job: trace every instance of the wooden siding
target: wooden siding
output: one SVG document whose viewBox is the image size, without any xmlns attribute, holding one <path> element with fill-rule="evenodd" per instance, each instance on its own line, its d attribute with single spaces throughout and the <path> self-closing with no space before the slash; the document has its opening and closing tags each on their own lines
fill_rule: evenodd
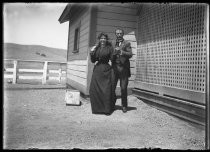
<svg viewBox="0 0 210 152">
<path fill-rule="evenodd" d="M 103 12 L 108 12 L 120 14 L 127 15 L 133 15 L 131 16 L 135 15 L 134 16 L 136 15 L 136 10 L 134 5 L 133 8 L 131 4 L 127 4 L 128 5 L 126 6 L 125 6 L 126 4 L 119 4 L 119 3 L 117 4 L 104 4 L 98 5 L 98 9 Z"/>
<path fill-rule="evenodd" d="M 95 44 L 96 40 L 96 25 L 97 15 L 96 17 L 97 13 L 97 8 L 96 6 L 92 6 L 90 12 L 90 25 L 88 25 L 92 28 L 90 28 L 89 41 L 89 48 L 87 56 L 88 65 L 87 78 L 87 94 L 89 94 L 90 82 L 91 82 L 92 74 L 94 66 L 95 65 L 91 62 L 90 57 L 90 56 L 89 52 L 91 47 Z"/>
<path fill-rule="evenodd" d="M 87 58 L 87 51 L 89 38 L 90 20 L 90 13 L 89 8 L 83 8 L 82 10 L 80 9 L 76 10 L 72 13 L 76 14 L 71 17 L 73 18 L 70 18 L 69 31 L 68 49 L 68 61 L 74 60 L 77 59 L 82 59 L 82 60 Z M 79 26 L 80 26 L 80 30 L 79 45 L 79 52 L 77 53 L 71 53 L 73 52 L 74 40 L 74 35 L 75 29 Z"/>
<path fill-rule="evenodd" d="M 67 77 L 66 81 L 67 85 L 67 87 L 71 86 L 69 87 L 72 88 L 76 89 L 85 94 L 86 94 L 87 90 L 86 91 L 86 87 L 83 87 L 85 86 L 80 83 L 77 82 L 79 81 L 75 81 L 70 78 Z"/>
<path fill-rule="evenodd" d="M 86 94 L 87 80 L 87 60 L 75 60 L 71 61 L 68 61 L 67 64 L 67 83 L 73 87 L 79 90 L 85 94 Z M 78 89 L 78 83 L 80 87 Z M 74 82 L 73 84 L 72 82 L 73 80 Z M 69 84 L 70 81 L 71 83 Z"/>
<path fill-rule="evenodd" d="M 134 5 L 130 4 L 121 4 L 117 3 L 115 4 L 106 4 L 100 5 L 99 4 L 97 13 L 96 30 L 96 36 L 100 35 L 98 34 L 102 32 L 103 32 L 107 33 L 111 41 L 116 39 L 115 32 L 116 28 L 121 28 L 124 30 L 125 36 L 124 34 L 124 39 L 129 41 L 131 44 L 133 55 L 134 56 L 130 59 L 131 67 L 131 76 L 129 79 L 129 83 L 128 87 L 132 88 L 134 85 L 133 80 L 134 82 L 135 76 L 136 66 L 135 62 L 136 58 L 136 51 L 137 45 L 136 38 L 137 18 L 137 9 Z M 118 82 L 118 88 L 120 83 L 121 82 Z"/>
<path fill-rule="evenodd" d="M 72 18 L 70 18 L 69 29 L 68 51 L 67 64 L 67 81 L 66 79 L 67 84 L 85 94 L 87 94 L 87 52 L 89 47 L 88 47 L 90 24 L 90 14 L 89 7 L 85 7 L 83 8 L 74 9 L 73 13 Z M 73 53 L 74 43 L 74 36 L 75 30 L 78 26 L 80 27 L 79 48 L 79 52 Z"/>
<path fill-rule="evenodd" d="M 125 33 L 124 38 L 130 41 L 132 46 L 133 56 L 130 60 L 131 64 L 131 72 L 132 76 L 129 80 L 129 87 L 133 88 L 133 81 L 135 78 L 135 71 L 136 63 L 135 65 L 136 55 L 136 45 L 137 47 L 136 40 L 136 17 L 137 11 L 136 7 L 128 5 L 118 4 L 104 4 L 100 5 L 92 6 L 87 9 L 82 10 L 80 9 L 74 9 L 74 14 L 70 19 L 69 32 L 67 66 L 67 84 L 75 88 L 80 90 L 82 92 L 87 95 L 89 94 L 89 87 L 92 75 L 92 71 L 94 66 L 94 64 L 90 62 L 89 52 L 89 48 L 95 44 L 97 37 L 100 32 L 104 32 L 108 34 L 111 40 L 115 40 L 115 28 L 123 28 Z M 80 25 L 79 53 L 72 53 L 74 44 L 74 30 Z"/>
</svg>

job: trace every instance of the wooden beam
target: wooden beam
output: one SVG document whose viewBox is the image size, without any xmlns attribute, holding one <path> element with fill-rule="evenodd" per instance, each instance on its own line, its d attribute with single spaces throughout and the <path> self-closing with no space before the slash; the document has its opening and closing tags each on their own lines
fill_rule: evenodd
<svg viewBox="0 0 210 152">
<path fill-rule="evenodd" d="M 206 40 L 207 44 L 206 51 L 206 89 L 205 87 L 206 93 L 205 99 L 206 105 L 206 149 L 210 149 L 210 111 L 209 90 L 209 5 L 207 5 L 205 9 L 205 24 Z"/>
<path fill-rule="evenodd" d="M 62 72 L 62 65 L 64 65 L 64 63 L 66 68 L 66 63 L 60 62 L 45 61 L 25 60 L 18 60 L 8 59 L 4 59 L 4 61 L 12 61 L 8 63 L 11 64 L 12 62 L 12 68 L 5 68 L 4 75 L 4 79 L 12 79 L 13 84 L 17 83 L 18 78 L 19 79 L 40 79 L 44 85 L 48 79 L 48 78 L 55 77 L 61 84 L 61 80 L 65 78 L 66 72 L 64 68 Z M 42 69 L 36 69 L 41 65 L 42 65 Z M 86 64 L 83 62 L 81 62 L 81 64 Z M 43 63 L 45 63 L 44 65 L 43 67 Z"/>
<path fill-rule="evenodd" d="M 67 63 L 69 61 L 69 57 L 71 52 L 70 51 L 70 27 L 71 25 L 69 21 L 68 33 L 68 37 L 67 46 Z"/>
<path fill-rule="evenodd" d="M 47 66 L 48 62 L 46 61 L 45 61 L 43 69 L 43 73 L 42 84 L 46 84 L 47 76 Z"/>
<path fill-rule="evenodd" d="M 96 41 L 96 29 L 97 25 L 96 27 L 97 19 L 97 7 L 95 6 L 91 6 L 90 11 L 90 22 L 88 23 L 90 23 L 89 27 L 90 27 L 89 31 L 90 29 L 89 40 L 89 45 L 90 47 L 94 45 Z"/>
<path fill-rule="evenodd" d="M 133 95 L 137 96 L 139 98 L 143 101 L 150 104 L 158 109 L 160 109 L 176 116 L 178 116 L 187 120 L 197 123 L 201 125 L 205 125 L 205 107 L 204 105 L 194 104 L 191 103 L 186 101 L 172 98 L 168 97 L 162 96 L 158 94 L 146 91 L 139 89 L 133 89 Z"/>
<path fill-rule="evenodd" d="M 87 54 L 87 64 L 88 62 L 87 71 L 87 86 L 86 90 L 88 96 L 89 94 L 89 89 L 92 76 L 92 73 L 94 65 L 91 61 L 90 58 L 90 53 L 89 55 L 90 49 L 91 47 L 95 45 L 96 41 L 96 29 L 97 25 L 96 27 L 97 17 L 97 6 L 92 5 L 90 11 L 90 24 L 89 28 L 90 26 L 89 39 L 89 47 L 87 51 L 88 51 Z"/>
<path fill-rule="evenodd" d="M 142 89 L 145 90 L 155 92 L 159 94 L 161 94 L 165 96 L 170 96 L 176 98 L 180 98 L 184 100 L 188 100 L 192 102 L 200 104 L 205 105 L 205 93 L 203 92 L 199 92 L 191 90 L 184 89 L 173 87 L 165 86 L 151 83 L 136 81 L 134 83 L 134 88 Z"/>
<path fill-rule="evenodd" d="M 58 80 L 60 84 L 61 81 L 62 71 L 63 70 L 59 69 L 59 75 Z"/>
<path fill-rule="evenodd" d="M 14 60 L 14 64 L 13 75 L 13 84 L 16 84 L 17 80 L 17 67 L 18 61 L 16 60 Z"/>
<path fill-rule="evenodd" d="M 67 4 L 67 5 L 61 15 L 58 20 L 60 23 L 60 24 L 65 22 L 69 20 L 70 12 L 70 10 L 72 6 L 72 4 Z"/>
<path fill-rule="evenodd" d="M 87 91 L 86 86 L 85 86 L 81 84 L 76 81 L 72 80 L 67 77 L 66 79 L 67 85 L 67 87 L 71 87 L 76 89 L 77 90 L 78 90 L 84 94 L 87 95 L 90 93 L 88 92 Z"/>
</svg>

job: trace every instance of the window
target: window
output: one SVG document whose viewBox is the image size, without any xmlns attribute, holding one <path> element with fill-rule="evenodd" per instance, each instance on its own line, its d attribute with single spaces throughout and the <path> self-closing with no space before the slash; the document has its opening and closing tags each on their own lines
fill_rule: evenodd
<svg viewBox="0 0 210 152">
<path fill-rule="evenodd" d="M 74 48 L 73 52 L 76 53 L 74 52 L 79 52 L 79 39 L 80 31 L 79 33 L 80 28 L 79 27 L 75 29 L 74 42 Z"/>
</svg>

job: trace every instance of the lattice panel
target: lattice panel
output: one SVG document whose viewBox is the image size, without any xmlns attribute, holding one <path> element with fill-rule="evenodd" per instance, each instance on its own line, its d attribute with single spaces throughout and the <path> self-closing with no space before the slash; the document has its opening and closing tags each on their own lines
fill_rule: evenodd
<svg viewBox="0 0 210 152">
<path fill-rule="evenodd" d="M 155 4 L 153 5 L 143 5 L 138 21 L 138 45 L 136 67 L 136 81 L 138 81 L 156 84 L 167 86 L 180 88 L 202 92 L 205 92 L 205 69 L 206 47 L 206 36 L 204 20 L 205 9 L 204 5 L 192 4 L 188 5 L 188 4 L 183 5 L 181 4 Z"/>
</svg>

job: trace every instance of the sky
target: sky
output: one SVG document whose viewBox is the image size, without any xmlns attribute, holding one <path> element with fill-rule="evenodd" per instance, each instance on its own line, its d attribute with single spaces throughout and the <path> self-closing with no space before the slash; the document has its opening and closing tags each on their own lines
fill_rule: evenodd
<svg viewBox="0 0 210 152">
<path fill-rule="evenodd" d="M 67 3 L 4 3 L 3 18 L 3 32 L 4 30 L 3 39 L 4 43 L 14 43 L 28 45 L 41 45 L 49 47 L 67 49 L 68 34 L 68 30 L 69 22 L 65 22 L 60 24 L 58 20 L 62 13 Z"/>
</svg>

